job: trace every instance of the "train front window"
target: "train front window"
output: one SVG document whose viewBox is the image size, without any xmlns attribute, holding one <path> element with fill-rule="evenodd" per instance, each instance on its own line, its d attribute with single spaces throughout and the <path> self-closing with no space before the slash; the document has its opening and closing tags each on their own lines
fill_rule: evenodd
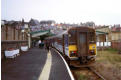
<svg viewBox="0 0 121 80">
<path fill-rule="evenodd" d="M 73 45 L 74 44 L 76 43 L 76 38 L 75 34 L 76 36 L 76 32 L 77 31 L 73 30 L 71 32 L 70 30 L 68 37 L 69 35 L 69 44 Z"/>
<path fill-rule="evenodd" d="M 90 32 L 89 35 L 89 42 L 91 43 L 95 43 L 96 40 L 95 36 L 95 32 Z"/>
</svg>

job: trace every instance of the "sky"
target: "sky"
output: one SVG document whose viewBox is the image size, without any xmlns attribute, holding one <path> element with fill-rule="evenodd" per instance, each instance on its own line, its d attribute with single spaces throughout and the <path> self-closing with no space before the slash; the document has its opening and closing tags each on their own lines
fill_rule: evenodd
<svg viewBox="0 0 121 80">
<path fill-rule="evenodd" d="M 91 21 L 95 22 L 95 24 L 100 25 L 108 25 L 121 24 L 121 1 L 119 0 L 1 0 L 1 19 L 8 20 L 22 20 L 22 17 L 25 21 L 29 21 L 31 18 L 39 20 L 39 21 L 44 20 L 54 20 L 59 23 L 61 22 L 70 23 L 77 23 Z"/>
</svg>

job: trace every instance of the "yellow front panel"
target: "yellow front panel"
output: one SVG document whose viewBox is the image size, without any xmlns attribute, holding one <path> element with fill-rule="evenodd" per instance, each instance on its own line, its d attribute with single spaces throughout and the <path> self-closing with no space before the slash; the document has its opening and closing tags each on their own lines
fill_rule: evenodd
<svg viewBox="0 0 121 80">
<path fill-rule="evenodd" d="M 69 45 L 69 57 L 70 55 L 70 51 L 77 51 L 77 46 L 75 45 Z M 89 50 L 94 50 L 96 56 L 96 44 L 89 44 Z"/>
<path fill-rule="evenodd" d="M 77 46 L 75 45 L 69 45 L 69 51 L 76 51 L 77 50 Z"/>
<path fill-rule="evenodd" d="M 70 55 L 70 51 L 77 51 L 77 46 L 75 45 L 69 45 L 69 57 Z"/>
<path fill-rule="evenodd" d="M 89 44 L 89 50 L 94 50 L 96 54 L 96 44 Z"/>
<path fill-rule="evenodd" d="M 89 50 L 96 49 L 96 44 L 89 44 Z"/>
</svg>

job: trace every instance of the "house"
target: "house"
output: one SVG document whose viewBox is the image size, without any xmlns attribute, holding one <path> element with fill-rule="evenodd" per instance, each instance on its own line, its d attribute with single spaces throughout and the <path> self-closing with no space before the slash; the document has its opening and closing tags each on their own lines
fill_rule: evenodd
<svg viewBox="0 0 121 80">
<path fill-rule="evenodd" d="M 48 30 L 56 28 L 55 27 L 55 22 L 56 21 L 52 20 L 43 21 L 45 20 L 41 21 L 40 20 L 40 25 L 42 28 L 42 30 Z"/>
<path fill-rule="evenodd" d="M 82 23 L 81 21 L 80 26 L 85 26 L 94 28 L 95 27 L 95 23 L 93 21 L 89 21 L 85 23 Z"/>
<path fill-rule="evenodd" d="M 108 41 L 108 37 L 107 39 L 108 33 L 106 32 L 96 31 L 96 41 L 99 42 L 104 42 Z"/>
<path fill-rule="evenodd" d="M 49 26 L 54 26 L 55 22 L 54 20 L 50 20 L 46 21 L 40 21 L 40 25 L 44 27 Z"/>
<path fill-rule="evenodd" d="M 95 27 L 96 32 L 100 35 L 97 36 L 99 37 L 98 40 L 101 41 L 111 41 L 111 31 L 109 27 L 110 26 L 98 26 L 100 27 Z M 102 38 L 101 39 L 101 37 L 102 37 Z M 105 37 L 105 38 L 104 39 L 104 37 Z"/>
<path fill-rule="evenodd" d="M 112 41 L 116 41 L 121 40 L 121 27 L 119 26 L 117 27 L 115 26 L 111 28 L 111 34 L 112 38 L 111 36 L 112 40 Z"/>
<path fill-rule="evenodd" d="M 112 46 L 111 47 L 120 51 L 121 51 L 121 27 L 119 26 L 117 26 L 113 25 L 115 26 L 111 28 L 111 32 L 112 40 Z"/>
<path fill-rule="evenodd" d="M 118 25 L 114 25 L 114 26 L 110 28 L 107 26 L 96 27 L 96 32 L 100 33 L 98 34 L 100 35 L 97 35 L 97 41 L 102 41 L 100 42 L 107 41 L 111 42 L 111 47 L 118 50 L 121 50 L 121 27 Z M 100 32 L 100 31 L 101 31 L 102 32 Z M 104 34 L 103 35 L 103 33 L 104 33 Z"/>
<path fill-rule="evenodd" d="M 29 24 L 31 31 L 37 31 L 41 30 L 41 27 L 39 21 L 35 19 L 31 19 L 29 22 Z"/>
</svg>

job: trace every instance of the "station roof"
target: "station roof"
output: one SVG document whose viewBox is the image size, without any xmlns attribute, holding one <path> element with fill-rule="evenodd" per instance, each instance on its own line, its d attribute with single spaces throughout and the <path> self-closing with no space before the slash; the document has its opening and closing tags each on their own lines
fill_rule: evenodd
<svg viewBox="0 0 121 80">
<path fill-rule="evenodd" d="M 31 32 L 29 33 L 33 36 L 31 37 L 36 37 L 48 34 L 48 36 L 50 36 L 55 35 L 51 33 L 50 30 L 42 30 L 38 31 Z"/>
<path fill-rule="evenodd" d="M 107 32 L 97 31 L 96 30 L 96 35 L 103 34 L 109 34 Z"/>
</svg>

